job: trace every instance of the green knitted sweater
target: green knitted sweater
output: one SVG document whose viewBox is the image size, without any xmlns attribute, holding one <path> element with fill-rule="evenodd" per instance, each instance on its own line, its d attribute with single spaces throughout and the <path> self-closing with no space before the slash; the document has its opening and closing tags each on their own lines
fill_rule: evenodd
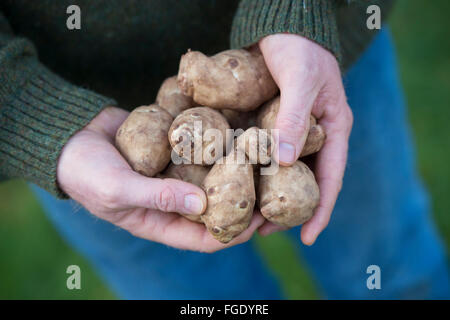
<svg viewBox="0 0 450 320">
<path fill-rule="evenodd" d="M 237 48 L 253 44 L 266 35 L 283 32 L 299 34 L 315 41 L 336 55 L 344 71 L 356 59 L 376 32 L 366 28 L 366 9 L 369 4 L 379 4 L 384 19 L 391 6 L 391 0 L 364 1 L 347 0 L 112 0 L 2 0 L 0 4 L 0 175 L 2 179 L 17 177 L 33 182 L 58 196 L 63 196 L 56 183 L 56 166 L 61 149 L 71 136 L 86 125 L 106 106 L 115 105 L 130 110 L 140 105 L 153 103 L 159 84 L 167 77 L 176 74 L 180 56 L 189 48 L 212 54 L 230 47 Z M 74 4 L 81 8 L 81 29 L 69 30 L 65 24 L 69 16 L 66 12 L 67 7 Z"/>
</svg>

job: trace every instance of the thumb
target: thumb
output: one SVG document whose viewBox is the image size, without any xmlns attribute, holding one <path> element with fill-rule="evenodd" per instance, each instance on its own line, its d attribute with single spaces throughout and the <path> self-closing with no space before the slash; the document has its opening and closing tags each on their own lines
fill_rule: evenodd
<svg viewBox="0 0 450 320">
<path fill-rule="evenodd" d="M 203 213 L 206 208 L 206 197 L 202 189 L 192 184 L 180 180 L 172 179 L 149 178 L 136 173 L 132 172 L 132 177 L 126 179 L 127 185 L 125 192 L 127 192 L 127 204 L 131 207 L 138 207 L 152 209 L 167 212 L 175 212 L 185 214 L 190 214 L 199 215 Z"/>
<path fill-rule="evenodd" d="M 310 123 L 310 116 L 313 105 L 318 93 L 315 88 L 305 90 L 305 86 L 301 84 L 290 84 L 286 87 L 281 89 L 280 100 L 280 106 L 275 125 L 275 129 L 279 129 L 279 141 L 275 154 L 278 158 L 278 162 L 282 165 L 290 165 L 297 160 L 305 143 L 308 134 Z"/>
</svg>

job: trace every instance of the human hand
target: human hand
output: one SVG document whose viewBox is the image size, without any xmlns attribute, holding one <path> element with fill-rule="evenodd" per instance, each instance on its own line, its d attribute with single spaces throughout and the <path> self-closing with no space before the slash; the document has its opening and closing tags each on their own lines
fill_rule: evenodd
<svg viewBox="0 0 450 320">
<path fill-rule="evenodd" d="M 227 244 L 223 244 L 214 239 L 203 225 L 192 222 L 176 213 L 201 214 L 206 208 L 206 198 L 203 190 L 196 186 L 179 180 L 169 179 L 148 178 L 133 171 L 114 146 L 114 139 L 116 131 L 129 114 L 125 110 L 113 107 L 107 107 L 82 130 L 71 137 L 63 149 L 57 165 L 57 178 L 60 188 L 73 199 L 81 204 L 94 215 L 126 230 L 138 237 L 172 246 L 177 248 L 205 252 L 214 252 L 249 240 L 257 228 L 265 221 L 259 213 L 255 214 L 248 229 Z"/>
<path fill-rule="evenodd" d="M 313 217 L 301 227 L 301 239 L 304 244 L 312 245 L 328 223 L 338 195 L 341 189 L 347 159 L 348 141 L 354 119 L 351 110 L 346 101 L 346 97 L 337 60 L 330 52 L 314 42 L 298 35 L 288 34 L 274 34 L 260 40 L 259 46 L 269 70 L 280 89 L 280 108 L 277 118 L 275 128 L 279 129 L 279 142 L 277 146 L 278 162 L 282 165 L 290 165 L 298 158 L 306 139 L 309 128 L 309 118 L 311 113 L 316 117 L 327 133 L 327 138 L 323 147 L 317 155 L 314 171 L 320 190 L 320 202 Z M 259 230 L 260 234 L 266 235 L 285 229 L 267 221 Z"/>
</svg>

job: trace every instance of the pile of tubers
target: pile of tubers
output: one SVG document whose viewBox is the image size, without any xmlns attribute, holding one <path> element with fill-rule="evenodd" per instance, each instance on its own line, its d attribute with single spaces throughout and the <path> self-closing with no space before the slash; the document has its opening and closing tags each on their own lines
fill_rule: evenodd
<svg viewBox="0 0 450 320">
<path fill-rule="evenodd" d="M 307 165 L 299 160 L 289 167 L 279 167 L 275 174 L 260 175 L 260 169 L 268 166 L 273 157 L 274 143 L 272 133 L 280 104 L 279 90 L 264 62 L 261 52 L 257 49 L 226 50 L 210 57 L 199 52 L 189 51 L 181 57 L 178 75 L 164 80 L 153 105 L 137 107 L 123 123 L 116 133 L 116 146 L 133 169 L 143 175 L 150 177 L 179 179 L 202 187 L 207 197 L 207 208 L 201 216 L 183 215 L 195 223 L 203 223 L 215 239 L 224 243 L 231 241 L 248 227 L 256 205 L 267 220 L 284 227 L 298 226 L 311 218 L 319 202 L 319 189 L 313 173 Z M 304 157 L 319 151 L 324 143 L 326 135 L 321 125 L 311 116 L 308 136 L 300 157 Z M 209 128 L 223 135 L 223 140 L 207 138 Z M 179 164 L 173 163 L 174 156 L 183 161 Z M 200 130 L 194 125 L 199 122 L 201 126 Z"/>
</svg>

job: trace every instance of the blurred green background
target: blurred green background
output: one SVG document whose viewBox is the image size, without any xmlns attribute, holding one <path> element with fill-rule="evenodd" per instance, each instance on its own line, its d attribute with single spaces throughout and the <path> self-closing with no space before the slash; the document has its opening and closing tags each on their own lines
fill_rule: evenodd
<svg viewBox="0 0 450 320">
<path fill-rule="evenodd" d="M 416 140 L 419 162 L 419 169 L 432 195 L 434 215 L 447 247 L 450 247 L 450 165 L 450 127 L 447 122 L 450 117 L 450 22 L 448 18 L 450 11 L 450 1 L 444 0 L 423 1 L 419 0 L 399 0 L 391 17 L 390 22 L 397 45 L 401 76 L 409 105 L 410 117 Z M 9 181 L 0 185 L 0 299 L 111 299 L 115 297 L 90 266 L 86 260 L 64 243 L 46 219 L 42 210 L 25 183 L 21 181 Z M 292 244 L 278 234 L 263 239 L 258 237 L 257 242 L 262 252 L 281 280 L 285 291 L 290 298 L 297 299 L 314 298 L 318 297 L 314 285 L 309 278 L 307 270 L 299 263 L 293 252 Z M 82 289 L 70 291 L 66 287 L 66 267 L 72 264 L 80 265 L 82 272 Z"/>
</svg>

